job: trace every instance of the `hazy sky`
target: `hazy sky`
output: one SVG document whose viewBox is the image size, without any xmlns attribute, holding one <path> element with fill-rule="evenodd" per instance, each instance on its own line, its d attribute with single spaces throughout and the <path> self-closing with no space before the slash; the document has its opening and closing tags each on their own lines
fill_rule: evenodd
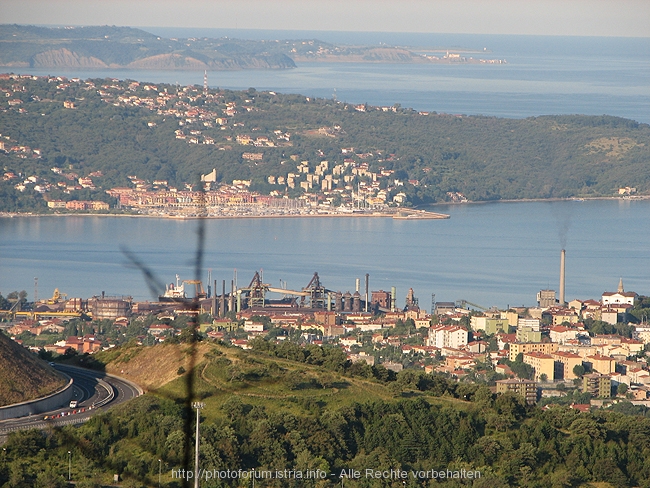
<svg viewBox="0 0 650 488">
<path fill-rule="evenodd" d="M 650 37 L 650 0 L 182 0 L 0 0 L 0 23 L 71 25 L 121 25 L 151 27 L 160 26 L 263 29 L 456 33 L 610 36 Z"/>
</svg>

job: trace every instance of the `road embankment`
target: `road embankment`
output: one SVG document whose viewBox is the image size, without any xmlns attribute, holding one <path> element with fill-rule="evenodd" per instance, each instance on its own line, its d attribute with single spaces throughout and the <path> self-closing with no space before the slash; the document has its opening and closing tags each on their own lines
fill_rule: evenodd
<svg viewBox="0 0 650 488">
<path fill-rule="evenodd" d="M 41 398 L 7 406 L 0 407 L 0 420 L 4 420 L 32 415 L 50 411 L 58 408 L 68 403 L 72 397 L 73 393 L 73 381 L 71 377 L 65 386 L 51 394 Z"/>
</svg>

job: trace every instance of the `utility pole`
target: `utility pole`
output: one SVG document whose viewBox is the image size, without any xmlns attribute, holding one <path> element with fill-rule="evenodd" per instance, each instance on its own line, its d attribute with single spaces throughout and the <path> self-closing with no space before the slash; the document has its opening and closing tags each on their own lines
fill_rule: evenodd
<svg viewBox="0 0 650 488">
<path fill-rule="evenodd" d="M 197 414 L 196 421 L 195 446 L 195 458 L 194 481 L 195 479 L 194 487 L 199 488 L 199 432 L 200 414 L 200 410 L 204 408 L 205 404 L 202 402 L 193 402 L 192 407 L 196 409 Z"/>
</svg>

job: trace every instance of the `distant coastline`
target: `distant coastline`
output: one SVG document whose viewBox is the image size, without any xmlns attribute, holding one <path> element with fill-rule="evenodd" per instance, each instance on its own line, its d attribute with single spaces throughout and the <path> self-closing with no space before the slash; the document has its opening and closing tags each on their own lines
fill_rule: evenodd
<svg viewBox="0 0 650 488">
<path fill-rule="evenodd" d="M 254 219 L 313 218 L 389 218 L 405 220 L 443 220 L 451 217 L 447 214 L 427 211 L 419 209 L 393 212 L 378 212 L 336 213 L 292 214 L 278 214 L 270 215 L 266 214 L 252 215 L 178 215 L 119 213 L 64 213 L 0 212 L 0 218 L 39 217 L 89 217 L 152 218 L 178 220 L 189 220 L 204 219 L 215 220 Z"/>
<path fill-rule="evenodd" d="M 218 220 L 253 219 L 316 218 L 392 218 L 398 220 L 443 220 L 451 217 L 447 214 L 426 210 L 433 207 L 448 206 L 479 205 L 503 203 L 563 202 L 604 201 L 610 200 L 631 201 L 650 200 L 650 195 L 635 195 L 629 196 L 570 197 L 566 198 L 527 199 L 488 200 L 484 201 L 450 202 L 440 202 L 418 206 L 412 209 L 395 209 L 395 212 L 369 212 L 294 214 L 224 215 L 183 215 L 161 214 L 123 213 L 99 213 L 95 212 L 71 213 L 0 212 L 0 218 L 49 217 L 108 217 L 131 218 L 146 218 L 180 220 L 195 220 L 199 219 Z"/>
<path fill-rule="evenodd" d="M 54 28 L 0 24 L 0 41 L 3 47 L 0 57 L 0 67 L 11 69 L 83 69 L 106 70 L 124 69 L 135 70 L 198 71 L 228 71 L 253 69 L 280 70 L 297 68 L 295 62 L 368 63 L 500 64 L 505 64 L 505 59 L 484 59 L 467 56 L 471 54 L 487 55 L 491 51 L 462 48 L 426 47 L 417 48 L 401 45 L 348 44 L 325 42 L 314 38 L 279 41 L 252 40 L 223 37 L 216 38 L 200 37 L 179 38 L 175 37 L 163 38 L 145 30 L 126 27 L 93 26 Z"/>
<path fill-rule="evenodd" d="M 465 205 L 503 203 L 515 203 L 538 202 L 565 202 L 574 201 L 578 202 L 583 201 L 610 200 L 632 201 L 637 200 L 646 200 L 650 199 L 650 195 L 635 195 L 631 196 L 604 196 L 582 197 L 552 198 L 542 198 L 536 199 L 532 198 L 526 199 L 511 199 L 491 200 L 477 201 L 455 202 L 438 202 L 417 207 L 420 208 L 426 208 L 440 206 L 448 206 L 452 205 L 456 206 Z"/>
</svg>

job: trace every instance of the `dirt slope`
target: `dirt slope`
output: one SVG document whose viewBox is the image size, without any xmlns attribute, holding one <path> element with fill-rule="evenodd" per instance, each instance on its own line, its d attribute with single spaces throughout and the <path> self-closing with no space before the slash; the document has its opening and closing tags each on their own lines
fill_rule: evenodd
<svg viewBox="0 0 650 488">
<path fill-rule="evenodd" d="M 45 362 L 41 360 L 5 335 L 0 332 L 0 406 L 21 402 L 41 397 L 53 392 L 60 387 L 66 384 L 66 380 Z"/>
</svg>

